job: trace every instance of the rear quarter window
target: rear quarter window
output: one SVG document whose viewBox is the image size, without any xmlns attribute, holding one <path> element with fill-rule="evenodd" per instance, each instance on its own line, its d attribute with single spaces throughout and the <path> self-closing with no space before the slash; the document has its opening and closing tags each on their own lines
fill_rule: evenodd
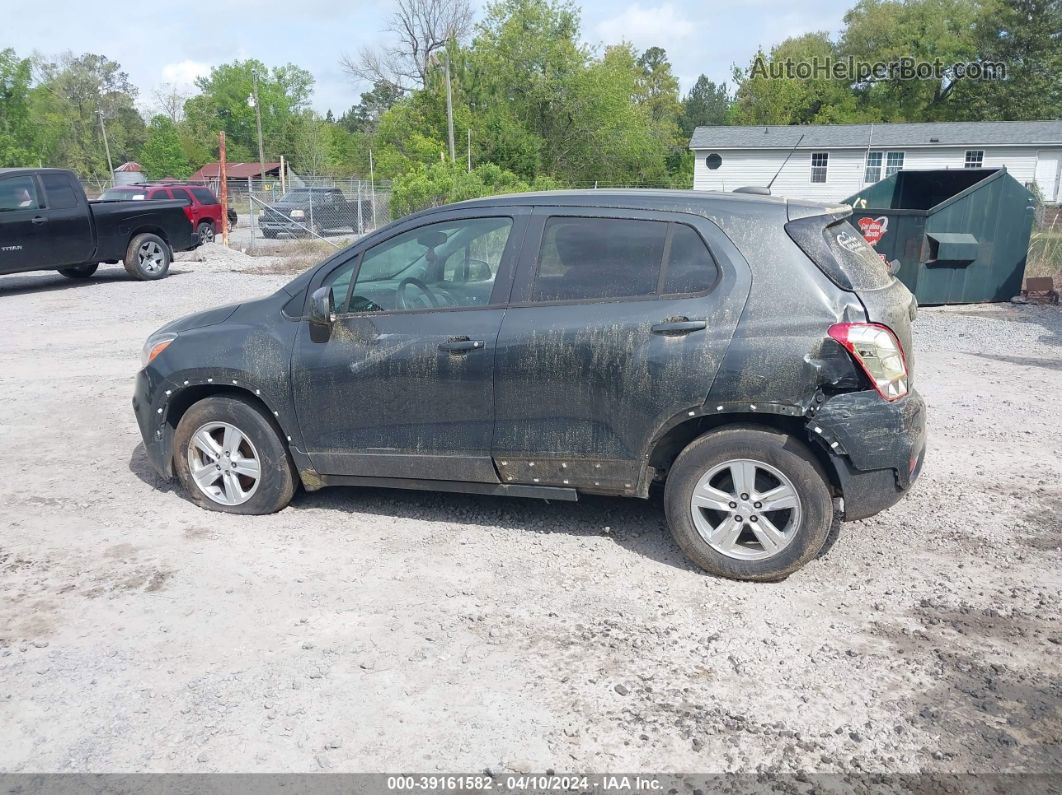
<svg viewBox="0 0 1062 795">
<path fill-rule="evenodd" d="M 191 192 L 199 201 L 202 205 L 215 205 L 219 203 L 212 191 L 206 188 L 192 188 Z"/>
<path fill-rule="evenodd" d="M 788 223 L 785 228 L 788 234 L 823 273 L 842 289 L 853 291 L 881 289 L 890 285 L 894 280 L 885 261 L 866 241 L 857 229 L 848 220 L 834 220 L 835 216 L 813 216 Z"/>
</svg>

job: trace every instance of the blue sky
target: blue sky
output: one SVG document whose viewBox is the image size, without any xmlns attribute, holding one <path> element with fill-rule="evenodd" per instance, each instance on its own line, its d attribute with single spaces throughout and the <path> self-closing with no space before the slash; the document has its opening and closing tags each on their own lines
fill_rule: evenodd
<svg viewBox="0 0 1062 795">
<path fill-rule="evenodd" d="M 96 0 L 92 3 L 52 0 L 20 5 L 17 14 L 6 15 L 0 38 L 0 48 L 14 47 L 21 56 L 35 50 L 49 55 L 67 50 L 100 53 L 120 62 L 141 90 L 140 104 L 147 112 L 153 109 L 152 93 L 161 83 L 182 84 L 189 90 L 196 75 L 208 72 L 212 65 L 253 56 L 272 66 L 292 62 L 309 70 L 317 79 L 313 107 L 339 114 L 356 102 L 361 90 L 346 77 L 338 65 L 339 55 L 379 41 L 392 5 L 385 0 L 370 0 L 347 5 L 321 0 L 214 0 L 197 12 L 194 3 L 151 1 Z M 702 71 L 716 81 L 729 80 L 731 63 L 746 65 L 758 46 L 769 47 L 788 36 L 815 30 L 838 31 L 844 13 L 855 0 L 804 0 L 800 3 L 780 3 L 776 0 L 589 0 L 581 4 L 583 39 L 592 46 L 628 40 L 641 49 L 655 45 L 666 49 L 685 91 Z"/>
</svg>

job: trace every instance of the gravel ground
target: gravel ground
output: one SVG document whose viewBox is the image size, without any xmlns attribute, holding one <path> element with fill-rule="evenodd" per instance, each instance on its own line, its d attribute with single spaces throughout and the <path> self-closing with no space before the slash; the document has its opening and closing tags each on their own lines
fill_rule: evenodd
<svg viewBox="0 0 1062 795">
<path fill-rule="evenodd" d="M 238 517 L 200 511 L 149 470 L 129 403 L 141 343 L 160 324 L 187 312 L 272 291 L 286 277 L 254 273 L 267 263 L 212 246 L 159 283 L 131 282 L 120 267 L 105 267 L 84 285 L 48 273 L 0 277 L 5 327 L 0 343 L 0 498 L 3 532 L 0 541 L 0 771 L 24 771 L 566 771 L 1062 772 L 1062 600 L 1062 446 L 1059 439 L 1062 374 L 1062 313 L 1058 308 L 1001 306 L 922 311 L 916 326 L 919 386 L 930 407 L 931 445 L 922 478 L 910 498 L 878 518 L 846 525 L 830 552 L 781 584 L 756 585 L 713 579 L 690 568 L 666 532 L 659 502 L 588 498 L 576 504 L 343 488 L 297 496 L 291 507 L 272 517 Z"/>
</svg>

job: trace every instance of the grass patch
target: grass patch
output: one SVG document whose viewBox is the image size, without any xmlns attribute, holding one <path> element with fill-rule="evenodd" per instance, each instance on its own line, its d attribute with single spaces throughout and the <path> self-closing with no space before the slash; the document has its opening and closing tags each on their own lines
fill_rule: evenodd
<svg viewBox="0 0 1062 795">
<path fill-rule="evenodd" d="M 1031 237 L 1025 277 L 1051 276 L 1055 278 L 1056 286 L 1062 286 L 1062 220 L 1055 220 L 1051 225 L 1034 231 Z"/>
<path fill-rule="evenodd" d="M 247 249 L 246 253 L 251 256 L 275 258 L 276 262 L 264 266 L 256 272 L 267 274 L 296 275 L 319 263 L 341 249 L 323 240 L 309 239 L 266 244 Z"/>
</svg>

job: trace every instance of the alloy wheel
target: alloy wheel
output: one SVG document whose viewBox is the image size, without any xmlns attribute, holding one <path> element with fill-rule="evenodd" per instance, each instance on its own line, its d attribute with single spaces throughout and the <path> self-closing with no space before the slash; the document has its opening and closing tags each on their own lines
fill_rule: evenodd
<svg viewBox="0 0 1062 795">
<path fill-rule="evenodd" d="M 719 464 L 709 470 L 698 480 L 691 499 L 692 518 L 698 533 L 709 546 L 725 556 L 742 560 L 762 560 L 778 554 L 789 545 L 799 530 L 802 516 L 801 499 L 791 480 L 777 468 L 764 462 L 748 459 L 734 459 Z"/>
<path fill-rule="evenodd" d="M 190 475 L 195 484 L 208 498 L 217 503 L 230 506 L 242 504 L 251 498 L 257 489 L 261 478 L 261 467 L 260 458 L 253 444 L 245 434 L 233 425 L 223 422 L 211 422 L 200 427 L 192 436 L 188 445 L 187 455 Z"/>
<path fill-rule="evenodd" d="M 138 261 L 142 270 L 147 273 L 156 273 L 162 270 L 165 265 L 165 253 L 161 245 L 154 241 L 148 240 L 141 245 L 138 251 Z"/>
</svg>

